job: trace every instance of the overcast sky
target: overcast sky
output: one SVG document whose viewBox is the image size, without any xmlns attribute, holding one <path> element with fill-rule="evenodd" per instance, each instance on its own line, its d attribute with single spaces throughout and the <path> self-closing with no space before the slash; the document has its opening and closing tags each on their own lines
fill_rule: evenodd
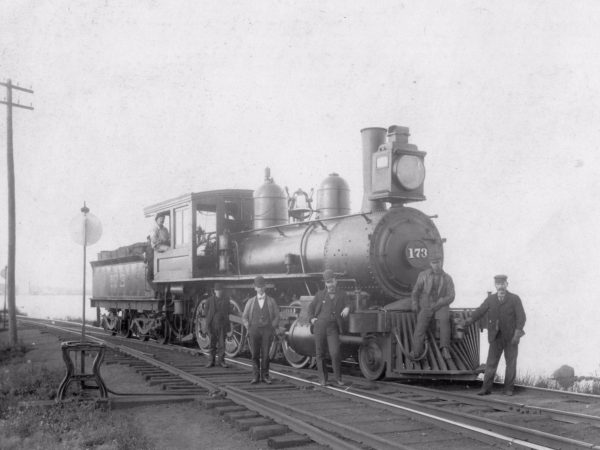
<svg viewBox="0 0 600 450">
<path fill-rule="evenodd" d="M 477 306 L 492 286 L 494 273 L 508 273 L 511 288 L 523 298 L 532 325 L 544 324 L 541 335 L 553 333 L 568 354 L 575 352 L 588 370 L 598 369 L 598 332 L 568 343 L 562 333 L 582 328 L 586 319 L 590 330 L 596 329 L 595 318 L 600 316 L 599 268 L 600 122 L 600 4 L 592 1 L 455 1 L 337 1 L 177 2 L 108 0 L 82 4 L 65 1 L 13 1 L 0 3 L 0 77 L 34 89 L 35 94 L 17 94 L 14 99 L 34 106 L 36 111 L 14 110 L 14 129 L 17 205 L 17 284 L 81 285 L 81 248 L 70 239 L 69 225 L 85 201 L 104 226 L 102 239 L 90 248 L 91 260 L 100 251 L 144 240 L 148 230 L 142 207 L 185 193 L 222 188 L 256 188 L 262 184 L 264 167 L 269 166 L 276 182 L 293 190 L 316 188 L 330 172 L 338 172 L 352 186 L 352 210 L 359 210 L 362 189 L 360 128 L 399 124 L 410 128 L 410 141 L 427 153 L 426 201 L 415 205 L 428 214 L 437 214 L 436 224 L 447 241 L 445 267 L 457 284 L 457 306 Z M 0 262 L 7 259 L 7 220 L 0 221 Z M 7 211 L 7 184 L 0 182 L 0 211 Z M 6 140 L 5 111 L 0 111 L 0 149 Z M 1 158 L 0 178 L 6 180 L 6 161 Z M 528 337 L 532 351 L 540 337 Z"/>
</svg>

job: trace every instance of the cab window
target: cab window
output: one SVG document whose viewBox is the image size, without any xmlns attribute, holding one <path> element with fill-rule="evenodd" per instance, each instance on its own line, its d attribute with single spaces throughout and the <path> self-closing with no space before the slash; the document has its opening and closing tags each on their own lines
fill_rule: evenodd
<svg viewBox="0 0 600 450">
<path fill-rule="evenodd" d="M 196 212 L 196 228 L 197 256 L 212 256 L 216 255 L 216 244 L 217 240 L 216 231 L 216 212 L 198 209 Z"/>
<path fill-rule="evenodd" d="M 189 207 L 184 207 L 175 209 L 174 214 L 174 218 L 175 232 L 174 241 L 175 247 L 180 247 L 191 242 L 191 216 Z"/>
</svg>

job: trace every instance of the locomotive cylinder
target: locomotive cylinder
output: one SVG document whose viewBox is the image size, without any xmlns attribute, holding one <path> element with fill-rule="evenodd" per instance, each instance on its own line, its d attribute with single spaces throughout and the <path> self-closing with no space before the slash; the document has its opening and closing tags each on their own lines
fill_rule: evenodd
<svg viewBox="0 0 600 450">
<path fill-rule="evenodd" d="M 303 322 L 297 319 L 291 326 L 287 334 L 286 338 L 291 348 L 297 353 L 308 356 L 316 356 L 315 343 L 314 333 L 311 330 L 312 325 L 308 322 Z M 359 345 L 363 342 L 363 338 L 359 336 L 352 336 L 341 334 L 339 337 L 341 344 Z"/>
<path fill-rule="evenodd" d="M 319 218 L 327 218 L 350 214 L 350 190 L 346 181 L 336 173 L 332 173 L 322 182 L 317 192 L 317 212 Z"/>
<path fill-rule="evenodd" d="M 257 229 L 273 226 L 288 224 L 288 219 L 287 198 L 283 189 L 275 183 L 272 177 L 270 177 L 270 168 L 265 168 L 265 179 L 264 184 L 254 191 L 254 228 Z"/>
</svg>

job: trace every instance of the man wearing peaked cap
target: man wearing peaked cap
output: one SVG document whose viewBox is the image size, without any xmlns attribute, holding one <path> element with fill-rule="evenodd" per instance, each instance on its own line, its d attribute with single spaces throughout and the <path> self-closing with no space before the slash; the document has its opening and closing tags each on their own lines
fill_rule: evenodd
<svg viewBox="0 0 600 450">
<path fill-rule="evenodd" d="M 272 382 L 269 376 L 269 352 L 279 321 L 279 308 L 274 299 L 266 294 L 266 282 L 263 276 L 257 276 L 254 280 L 254 288 L 256 292 L 255 296 L 248 300 L 245 306 L 242 318 L 244 324 L 248 330 L 248 336 L 249 344 L 252 356 L 253 368 L 253 377 L 251 384 L 259 383 L 261 380 L 267 384 L 271 384 Z"/>
<path fill-rule="evenodd" d="M 207 299 L 205 308 L 206 320 L 206 327 L 210 337 L 209 359 L 206 365 L 207 368 L 215 366 L 215 355 L 217 355 L 217 360 L 216 364 L 227 369 L 228 366 L 225 361 L 225 336 L 230 329 L 229 314 L 233 312 L 232 306 L 228 296 L 224 295 L 224 289 L 222 283 L 216 282 L 214 286 L 214 294 Z"/>
<path fill-rule="evenodd" d="M 451 334 L 449 305 L 454 301 L 455 295 L 454 283 L 450 275 L 442 270 L 442 253 L 433 252 L 430 257 L 430 267 L 419 274 L 411 295 L 412 299 L 412 311 L 418 313 L 413 338 L 413 345 L 410 357 L 414 359 L 420 359 L 423 355 L 426 334 L 431 322 L 435 318 L 439 320 L 440 334 L 440 345 L 442 357 L 448 360 L 452 358 L 449 351 Z"/>
<path fill-rule="evenodd" d="M 339 335 L 342 331 L 342 319 L 346 318 L 350 311 L 351 301 L 345 291 L 338 289 L 335 274 L 330 268 L 323 272 L 323 278 L 326 288 L 317 293 L 308 308 L 308 315 L 314 327 L 316 358 L 321 385 L 326 385 L 328 376 L 325 360 L 325 356 L 328 350 L 331 357 L 334 374 L 338 386 L 344 386 L 341 377 L 341 360 Z"/>
<path fill-rule="evenodd" d="M 479 308 L 477 308 L 465 322 L 465 326 L 469 326 L 487 313 L 487 324 L 489 348 L 482 388 L 477 394 L 482 395 L 490 394 L 499 361 L 504 352 L 506 367 L 504 383 L 504 395 L 513 396 L 519 342 L 521 337 L 525 334 L 523 330 L 526 320 L 526 315 L 520 297 L 507 290 L 508 283 L 506 275 L 495 275 L 494 281 L 497 292 L 487 297 Z"/>
</svg>

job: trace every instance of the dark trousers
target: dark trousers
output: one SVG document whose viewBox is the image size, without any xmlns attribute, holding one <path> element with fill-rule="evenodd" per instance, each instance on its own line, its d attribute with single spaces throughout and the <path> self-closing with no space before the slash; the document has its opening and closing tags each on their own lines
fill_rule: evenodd
<svg viewBox="0 0 600 450">
<path fill-rule="evenodd" d="M 317 366 L 319 374 L 323 381 L 327 381 L 328 376 L 327 369 L 325 365 L 325 358 L 328 350 L 331 358 L 335 379 L 341 381 L 341 366 L 340 343 L 338 326 L 336 322 L 319 319 L 314 326 L 316 357 Z"/>
<path fill-rule="evenodd" d="M 514 387 L 514 383 L 516 375 L 516 368 L 518 352 L 518 344 L 511 344 L 512 335 L 505 338 L 500 331 L 494 340 L 490 345 L 486 365 L 482 389 L 487 391 L 491 390 L 498 365 L 503 352 L 505 357 L 506 367 L 504 385 L 505 391 L 512 391 Z"/>
<path fill-rule="evenodd" d="M 421 308 L 418 314 L 413 339 L 413 350 L 415 353 L 419 354 L 423 351 L 425 338 L 431 322 L 434 317 L 439 320 L 440 332 L 440 347 L 450 347 L 450 328 L 449 309 L 448 307 L 444 307 L 435 312 L 431 308 L 427 307 L 428 308 Z"/>
<path fill-rule="evenodd" d="M 259 327 L 250 326 L 248 334 L 249 343 L 252 356 L 254 378 L 256 379 L 263 378 L 269 375 L 269 352 L 273 339 L 273 330 L 271 326 Z"/>
<path fill-rule="evenodd" d="M 225 336 L 227 332 L 228 327 L 221 325 L 211 325 L 209 328 L 210 343 L 209 352 L 210 357 L 214 363 L 215 358 L 215 354 L 220 361 L 224 361 L 225 347 Z"/>
</svg>

